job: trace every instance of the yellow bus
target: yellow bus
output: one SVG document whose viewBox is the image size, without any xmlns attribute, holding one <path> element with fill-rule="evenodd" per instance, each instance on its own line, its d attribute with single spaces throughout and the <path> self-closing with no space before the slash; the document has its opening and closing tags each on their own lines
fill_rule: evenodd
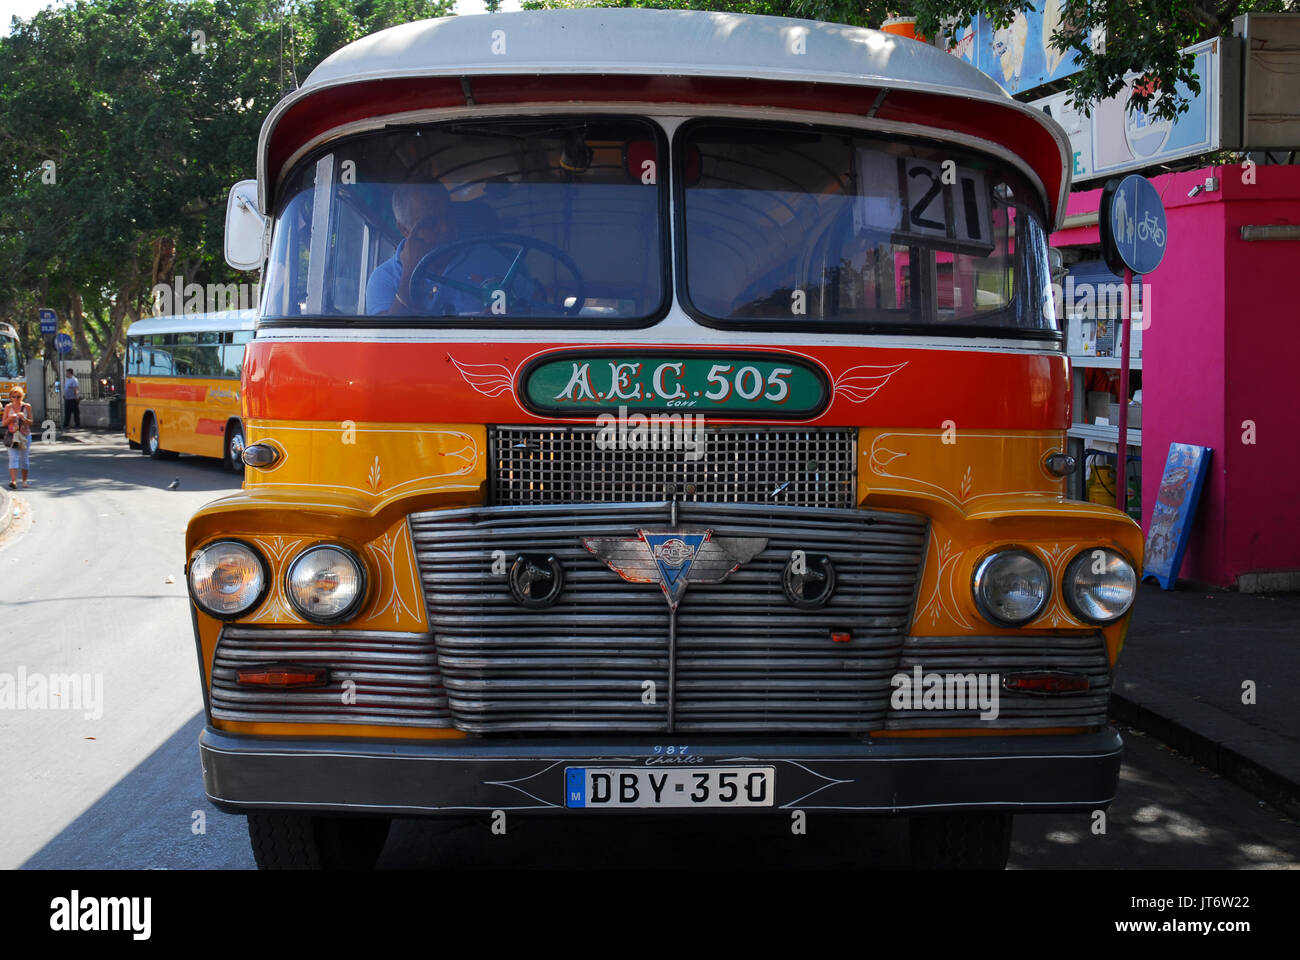
<svg viewBox="0 0 1300 960">
<path fill-rule="evenodd" d="M 131 447 L 155 459 L 171 458 L 182 453 L 222 459 L 227 468 L 242 472 L 245 431 L 241 415 L 241 378 L 245 346 L 253 337 L 255 310 L 220 313 L 154 317 L 138 321 L 128 329 L 125 374 L 125 433 Z"/>
<path fill-rule="evenodd" d="M 206 795 L 222 810 L 246 815 L 259 867 L 371 864 L 394 817 L 471 815 L 499 830 L 513 817 L 726 813 L 794 820 L 855 812 L 907 817 L 918 864 L 1004 867 L 1014 813 L 1098 811 L 1116 796 L 1122 740 L 1106 720 L 1112 668 L 1124 640 L 1143 555 L 1140 527 L 1116 509 L 1066 498 L 1069 367 L 1052 296 L 1047 236 L 1064 215 L 1071 156 L 1061 127 L 943 50 L 876 31 L 790 19 L 685 11 L 610 9 L 496 14 L 408 23 L 349 44 L 272 109 L 260 136 L 257 178 L 230 191 L 225 258 L 238 269 L 264 269 L 265 294 L 243 373 L 248 440 L 244 489 L 200 509 L 187 527 L 187 569 L 207 717 L 200 743 Z"/>
<path fill-rule="evenodd" d="M 7 402 L 9 391 L 15 386 L 20 386 L 25 392 L 27 386 L 25 368 L 17 332 L 14 327 L 6 323 L 0 323 L 0 394 Z M 31 397 L 26 398 L 31 403 Z"/>
</svg>

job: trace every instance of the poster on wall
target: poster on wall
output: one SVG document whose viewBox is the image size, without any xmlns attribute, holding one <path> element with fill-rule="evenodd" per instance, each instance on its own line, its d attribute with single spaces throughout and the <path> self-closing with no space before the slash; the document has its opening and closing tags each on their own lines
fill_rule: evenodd
<svg viewBox="0 0 1300 960">
<path fill-rule="evenodd" d="M 1188 541 L 1195 512 L 1209 465 L 1212 448 L 1172 442 L 1155 502 L 1146 542 L 1143 569 L 1143 580 L 1155 578 L 1164 590 L 1173 590 Z"/>
<path fill-rule="evenodd" d="M 1076 183 L 1236 146 L 1239 139 L 1232 86 L 1225 87 L 1239 65 L 1237 47 L 1221 43 L 1217 38 L 1183 49 L 1192 56 L 1201 88 L 1195 95 L 1183 84 L 1177 85 L 1178 94 L 1188 99 L 1189 109 L 1174 121 L 1162 119 L 1143 109 L 1128 110 L 1128 90 L 1095 104 L 1089 117 L 1070 105 L 1067 91 L 1034 100 L 1030 105 L 1050 115 L 1062 126 L 1070 140 L 1073 164 L 1072 177 Z M 1132 82 L 1140 78 L 1136 72 L 1126 78 Z"/>
<path fill-rule="evenodd" d="M 1061 0 L 1045 0 L 1038 10 L 1029 9 L 1017 12 L 1006 27 L 995 28 L 987 18 L 981 15 L 974 18 L 970 26 L 956 32 L 956 46 L 950 52 L 970 63 L 995 80 L 1009 93 L 1014 94 L 1069 75 L 1078 70 L 1075 53 L 1055 50 L 1049 42 L 1052 35 L 1062 24 Z"/>
</svg>

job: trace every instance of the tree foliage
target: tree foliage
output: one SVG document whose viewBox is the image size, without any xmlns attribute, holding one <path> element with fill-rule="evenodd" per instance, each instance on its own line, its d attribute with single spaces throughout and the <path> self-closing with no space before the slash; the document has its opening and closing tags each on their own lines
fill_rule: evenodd
<svg viewBox="0 0 1300 960">
<path fill-rule="evenodd" d="M 930 37 L 951 36 L 956 29 L 969 25 L 973 17 L 981 13 L 999 26 L 1006 26 L 1019 12 L 1040 10 L 1048 3 L 1060 3 L 1062 27 L 1052 34 L 1051 43 L 1058 50 L 1076 54 L 1081 69 L 1067 81 L 1073 103 L 1086 112 L 1097 102 L 1130 87 L 1125 74 L 1139 72 L 1143 79 L 1134 89 L 1130 104 L 1170 119 L 1187 110 L 1190 102 L 1175 90 L 1180 82 L 1195 94 L 1201 90 L 1192 57 L 1181 53 L 1182 48 L 1212 37 L 1231 34 L 1233 18 L 1244 13 L 1300 10 L 1299 0 L 1026 0 L 741 0 L 522 0 L 524 9 L 578 6 L 640 7 L 768 14 L 879 28 L 888 16 L 915 16 L 918 34 Z"/>
<path fill-rule="evenodd" d="M 78 354 L 98 354 L 103 365 L 117 348 L 125 325 L 148 310 L 151 287 L 180 273 L 187 282 L 224 282 L 235 277 L 221 259 L 225 194 L 231 183 L 254 174 L 256 141 L 261 122 L 272 107 L 330 53 L 357 38 L 393 24 L 451 13 L 452 0 L 306 0 L 291 6 L 278 0 L 82 0 L 20 21 L 0 46 L 0 316 L 20 327 L 28 356 L 37 352 L 36 305 L 55 306 L 70 321 Z"/>
</svg>

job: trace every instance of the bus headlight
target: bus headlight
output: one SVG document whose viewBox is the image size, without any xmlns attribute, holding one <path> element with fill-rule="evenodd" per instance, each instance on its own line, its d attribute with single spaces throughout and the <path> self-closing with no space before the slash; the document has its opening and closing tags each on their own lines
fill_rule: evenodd
<svg viewBox="0 0 1300 960">
<path fill-rule="evenodd" d="M 1050 578 L 1046 566 L 1026 550 L 1012 549 L 997 552 L 985 557 L 976 568 L 972 585 L 975 602 L 980 614 L 994 624 L 1011 627 L 1020 626 L 1033 620 L 1043 612 L 1051 595 Z"/>
<path fill-rule="evenodd" d="M 317 545 L 299 554 L 289 566 L 285 582 L 287 596 L 294 608 L 306 619 L 319 623 L 329 623 L 344 620 L 354 613 L 364 597 L 365 589 L 365 576 L 364 567 L 358 558 L 345 548 L 333 545 Z"/>
<path fill-rule="evenodd" d="M 193 600 L 203 611 L 220 618 L 229 618 L 241 615 L 256 606 L 265 594 L 268 583 L 266 567 L 261 557 L 250 547 L 238 541 L 217 541 L 198 550 L 191 560 L 188 577 L 188 583 Z"/>
<path fill-rule="evenodd" d="M 1111 623 L 1123 616 L 1129 609 L 1134 599 L 1137 585 L 1137 575 L 1132 565 L 1121 555 L 1113 550 L 1099 547 L 1082 551 L 1066 568 L 1062 586 L 1065 601 L 1070 610 L 1083 621 L 1098 624 Z"/>
</svg>

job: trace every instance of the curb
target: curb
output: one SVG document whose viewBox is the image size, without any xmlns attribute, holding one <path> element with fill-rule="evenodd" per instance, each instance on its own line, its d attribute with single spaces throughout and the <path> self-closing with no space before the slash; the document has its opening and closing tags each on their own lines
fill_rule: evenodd
<svg viewBox="0 0 1300 960">
<path fill-rule="evenodd" d="M 12 521 L 12 497 L 7 487 L 0 488 L 0 534 L 3 534 L 8 528 Z"/>
<path fill-rule="evenodd" d="M 1111 719 L 1142 731 L 1272 805 L 1290 817 L 1300 819 L 1300 763 L 1294 743 L 1280 736 L 1253 727 L 1207 704 L 1182 698 L 1144 681 L 1124 684 L 1125 692 L 1113 688 L 1109 713 Z"/>
</svg>

